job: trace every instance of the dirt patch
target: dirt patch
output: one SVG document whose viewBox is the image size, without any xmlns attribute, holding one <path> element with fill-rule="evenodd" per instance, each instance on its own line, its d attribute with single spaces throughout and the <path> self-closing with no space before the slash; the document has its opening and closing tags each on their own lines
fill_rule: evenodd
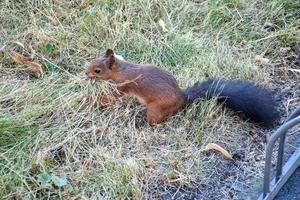
<svg viewBox="0 0 300 200">
<path fill-rule="evenodd" d="M 281 113 L 281 123 L 283 123 L 287 116 L 296 109 L 300 107 L 300 83 L 299 85 L 300 77 L 300 42 L 293 47 L 288 47 L 280 48 L 279 54 L 276 60 L 273 61 L 270 66 L 269 73 L 271 79 L 270 84 L 275 93 L 276 100 L 278 104 L 278 109 Z M 288 132 L 286 140 L 284 159 L 285 163 L 294 151 L 300 144 L 300 130 L 299 126 Z M 250 190 L 241 192 L 237 195 L 240 195 L 240 199 L 244 199 L 244 197 L 248 196 L 246 199 L 253 199 L 257 198 L 262 191 L 262 178 L 255 181 L 252 179 L 252 185 L 254 185 Z M 276 129 L 270 130 L 267 134 L 271 135 Z M 275 145 L 274 155 L 278 154 Z M 261 172 L 264 168 L 260 168 Z M 273 166 L 276 166 L 274 161 Z M 275 157 L 272 159 L 275 161 Z M 263 159 L 264 161 L 264 154 Z"/>
<path fill-rule="evenodd" d="M 299 82 L 300 78 L 300 43 L 298 43 L 292 48 L 289 47 L 285 48 L 281 48 L 279 54 L 278 59 L 272 63 L 274 70 L 273 72 L 270 72 L 272 88 L 273 87 L 277 93 L 277 99 L 279 103 L 281 111 L 283 111 L 285 116 L 296 108 L 300 106 L 300 86 Z"/>
</svg>

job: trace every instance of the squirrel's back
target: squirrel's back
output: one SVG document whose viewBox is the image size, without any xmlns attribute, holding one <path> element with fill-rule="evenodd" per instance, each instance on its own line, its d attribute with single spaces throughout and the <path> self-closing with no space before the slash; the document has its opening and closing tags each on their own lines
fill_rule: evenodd
<svg viewBox="0 0 300 200">
<path fill-rule="evenodd" d="M 178 104 L 183 104 L 183 94 L 176 80 L 170 73 L 163 69 L 159 67 L 154 65 L 140 64 L 134 64 L 128 63 L 124 61 L 118 61 L 119 70 L 116 75 L 119 80 L 121 76 L 121 80 L 116 81 L 118 82 L 135 80 L 128 84 L 124 86 L 124 90 L 129 90 L 127 93 L 134 95 L 139 97 L 139 99 L 144 99 L 145 103 L 149 103 L 153 101 L 159 100 L 163 102 L 165 101 L 170 102 L 168 101 L 178 102 Z"/>
</svg>

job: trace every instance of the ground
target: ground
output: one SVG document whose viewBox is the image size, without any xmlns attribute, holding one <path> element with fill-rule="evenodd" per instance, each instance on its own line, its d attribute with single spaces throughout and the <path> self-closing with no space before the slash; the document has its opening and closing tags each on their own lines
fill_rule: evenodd
<svg viewBox="0 0 300 200">
<path fill-rule="evenodd" d="M 300 190 L 299 186 L 300 182 L 300 168 L 297 168 L 293 175 L 291 177 L 285 185 L 277 195 L 275 198 L 275 200 L 283 200 L 287 199 L 294 200 L 298 200 L 300 196 Z"/>
<path fill-rule="evenodd" d="M 247 199 L 261 188 L 266 140 L 273 130 L 266 130 L 242 119 L 234 113 L 217 105 L 215 101 L 203 101 L 184 110 L 160 125 L 148 127 L 143 116 L 143 107 L 134 99 L 125 99 L 109 106 L 83 105 L 80 100 L 87 95 L 96 96 L 100 91 L 108 92 L 112 86 L 101 82 L 93 86 L 85 77 L 84 66 L 89 60 L 104 53 L 106 48 L 112 48 L 127 60 L 136 63 L 147 63 L 156 64 L 171 72 L 176 78 L 183 89 L 197 81 L 211 77 L 250 80 L 274 91 L 283 120 L 293 109 L 300 106 L 299 90 L 299 31 L 300 25 L 299 4 L 297 0 L 202 0 L 198 1 L 164 0 L 81 0 L 61 1 L 57 0 L 15 1 L 0 1 L 0 186 L 0 199 Z M 233 155 L 234 161 L 227 160 L 217 152 L 203 152 L 204 147 L 211 142 L 220 145 Z M 28 60 L 20 64 L 14 55 L 24 55 Z M 293 142 L 293 135 L 287 142 Z"/>
</svg>

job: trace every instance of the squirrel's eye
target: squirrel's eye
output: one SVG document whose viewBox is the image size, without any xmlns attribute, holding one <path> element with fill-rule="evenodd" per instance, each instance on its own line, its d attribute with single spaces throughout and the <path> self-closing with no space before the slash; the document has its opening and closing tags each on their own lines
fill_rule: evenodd
<svg viewBox="0 0 300 200">
<path fill-rule="evenodd" d="M 100 73 L 102 71 L 99 69 L 95 69 L 95 73 Z"/>
</svg>

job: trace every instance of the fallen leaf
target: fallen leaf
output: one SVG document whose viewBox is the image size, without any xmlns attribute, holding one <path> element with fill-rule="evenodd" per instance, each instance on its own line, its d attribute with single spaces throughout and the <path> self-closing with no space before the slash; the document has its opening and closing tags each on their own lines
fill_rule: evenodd
<svg viewBox="0 0 300 200">
<path fill-rule="evenodd" d="M 230 153 L 229 155 L 229 152 L 220 146 L 214 143 L 208 143 L 205 148 L 204 151 L 215 150 L 216 150 L 222 153 L 226 159 L 230 159 L 231 160 L 233 159 L 231 155 Z"/>
<path fill-rule="evenodd" d="M 26 68 L 25 71 L 28 75 L 34 76 L 38 75 L 38 76 L 43 74 L 43 72 L 42 65 L 34 62 L 29 62 L 26 64 L 30 66 Z"/>
<path fill-rule="evenodd" d="M 268 64 L 270 60 L 261 56 L 257 55 L 256 57 L 255 55 L 255 64 L 258 65 L 264 65 Z"/>
<path fill-rule="evenodd" d="M 18 53 L 13 51 L 10 56 L 11 56 L 12 59 L 18 64 L 27 64 L 27 62 L 29 62 L 33 61 L 32 58 L 28 57 L 26 57 Z"/>
<path fill-rule="evenodd" d="M 32 58 L 28 57 L 26 57 L 18 53 L 13 51 L 10 56 L 11 56 L 14 61 L 18 64 L 24 64 L 28 66 L 25 70 L 26 73 L 32 76 L 38 76 L 43 74 L 43 72 L 42 65 L 36 62 L 34 62 Z"/>
</svg>

